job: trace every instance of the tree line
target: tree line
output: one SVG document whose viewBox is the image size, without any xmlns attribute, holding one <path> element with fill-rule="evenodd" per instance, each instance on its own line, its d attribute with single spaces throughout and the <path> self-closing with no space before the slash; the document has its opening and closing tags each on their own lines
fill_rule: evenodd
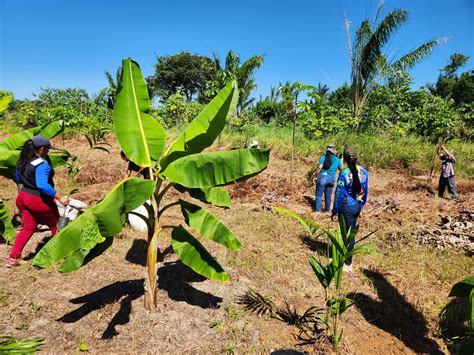
<svg viewBox="0 0 474 355">
<path fill-rule="evenodd" d="M 386 54 L 383 49 L 396 32 L 408 19 L 408 12 L 403 9 L 394 10 L 381 18 L 383 6 L 379 5 L 373 18 L 368 17 L 363 20 L 351 39 L 350 22 L 346 20 L 347 44 L 351 67 L 350 80 L 332 91 L 324 84 L 311 85 L 295 82 L 280 82 L 271 87 L 269 96 L 257 98 L 251 95 L 257 86 L 254 73 L 264 65 L 265 55 L 261 54 L 243 59 L 231 49 L 223 60 L 214 52 L 211 57 L 185 51 L 170 55 L 157 56 L 153 74 L 145 78 L 149 96 L 155 103 L 149 113 L 167 127 L 188 123 L 199 113 L 204 105 L 231 80 L 235 80 L 239 88 L 239 98 L 234 116 L 230 121 L 230 127 L 244 131 L 251 124 L 291 125 L 294 129 L 301 129 L 307 137 L 319 137 L 336 133 L 347 129 L 365 132 L 389 131 L 397 135 L 413 134 L 433 138 L 463 138 L 472 140 L 474 115 L 474 69 L 464 70 L 470 58 L 460 53 L 453 53 L 440 73 L 436 83 L 429 83 L 417 90 L 412 90 L 413 81 L 408 71 L 446 40 L 442 38 L 427 40 L 412 51 L 396 58 Z M 89 95 L 85 89 L 41 89 L 34 100 L 13 100 L 0 118 L 18 126 L 29 126 L 40 125 L 55 119 L 62 119 L 69 128 L 94 136 L 110 125 L 118 79 L 121 72 L 120 67 L 114 76 L 108 71 L 104 72 L 109 85 L 95 95 Z M 9 94 L 3 91 L 2 96 Z"/>
</svg>

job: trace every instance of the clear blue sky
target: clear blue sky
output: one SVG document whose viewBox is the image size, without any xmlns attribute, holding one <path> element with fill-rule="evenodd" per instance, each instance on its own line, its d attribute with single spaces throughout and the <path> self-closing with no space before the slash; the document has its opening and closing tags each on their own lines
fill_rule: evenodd
<svg viewBox="0 0 474 355">
<path fill-rule="evenodd" d="M 210 56 L 214 50 L 223 58 L 230 48 L 245 59 L 254 54 L 266 54 L 266 61 L 256 75 L 258 88 L 254 95 L 267 95 L 271 85 L 276 86 L 279 81 L 298 81 L 308 84 L 325 83 L 333 90 L 349 79 L 349 64 L 343 25 L 345 12 L 352 23 L 352 34 L 369 11 L 373 12 L 378 0 L 245 0 L 235 1 L 197 0 L 193 1 L 143 0 L 0 0 L 0 89 L 13 91 L 17 99 L 29 98 L 42 87 L 64 88 L 69 87 L 81 87 L 94 94 L 107 85 L 104 69 L 114 73 L 124 57 L 131 57 L 140 63 L 144 76 L 152 74 L 157 55 L 173 54 L 183 50 Z M 386 0 L 384 14 L 396 8 L 404 8 L 410 11 L 410 18 L 393 39 L 388 48 L 389 52 L 403 54 L 432 37 L 450 37 L 449 42 L 438 48 L 411 72 L 417 87 L 436 80 L 440 69 L 445 65 L 453 52 L 460 52 L 471 57 L 467 67 L 474 67 L 474 0 L 424 0 L 394 1 Z"/>
</svg>

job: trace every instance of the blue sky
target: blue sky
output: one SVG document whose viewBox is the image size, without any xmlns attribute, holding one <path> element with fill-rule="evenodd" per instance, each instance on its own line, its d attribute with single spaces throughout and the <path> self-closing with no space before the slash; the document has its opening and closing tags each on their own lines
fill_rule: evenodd
<svg viewBox="0 0 474 355">
<path fill-rule="evenodd" d="M 266 54 L 265 64 L 256 73 L 258 88 L 254 95 L 267 95 L 271 85 L 276 86 L 279 81 L 297 81 L 314 85 L 321 81 L 333 90 L 349 79 L 349 65 L 344 28 L 344 11 L 352 23 L 352 34 L 369 11 L 374 12 L 378 0 L 243 0 L 230 2 L 210 0 L 153 1 L 135 0 L 0 0 L 0 89 L 12 91 L 17 99 L 30 98 L 42 87 L 64 88 L 69 87 L 85 88 L 94 94 L 107 85 L 103 70 L 115 72 L 122 59 L 129 56 L 139 62 L 145 76 L 152 74 L 157 55 L 173 54 L 183 50 L 210 56 L 214 50 L 223 58 L 230 48 L 245 59 L 254 54 Z M 447 62 L 451 53 L 460 52 L 471 57 L 467 67 L 474 67 L 474 0 L 426 0 L 394 1 L 386 0 L 383 15 L 396 8 L 409 9 L 410 18 L 393 38 L 387 49 L 391 53 L 403 54 L 429 39 L 436 37 L 449 37 L 448 43 L 435 49 L 434 53 L 410 72 L 415 81 L 414 88 L 436 80 L 440 70 Z"/>
</svg>

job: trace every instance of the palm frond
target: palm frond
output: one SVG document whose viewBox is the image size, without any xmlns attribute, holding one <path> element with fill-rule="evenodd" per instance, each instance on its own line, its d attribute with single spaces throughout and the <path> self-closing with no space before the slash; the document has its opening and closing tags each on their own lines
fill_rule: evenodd
<svg viewBox="0 0 474 355">
<path fill-rule="evenodd" d="M 237 300 L 237 303 L 243 305 L 245 309 L 249 311 L 254 312 L 261 316 L 267 314 L 273 316 L 276 314 L 275 309 L 276 308 L 272 301 L 256 291 L 249 289 L 246 293 Z"/>
<path fill-rule="evenodd" d="M 116 84 L 116 83 L 112 75 L 109 71 L 104 71 L 104 73 L 109 85 L 109 88 L 115 91 L 117 87 Z"/>
<path fill-rule="evenodd" d="M 362 78 L 366 78 L 370 72 L 374 70 L 377 59 L 381 54 L 382 48 L 388 41 L 393 33 L 408 19 L 408 12 L 404 9 L 399 9 L 391 12 L 384 18 L 364 47 L 362 51 L 360 59 L 361 66 L 361 74 Z"/>
<path fill-rule="evenodd" d="M 376 24 L 378 20 L 379 16 L 381 12 L 385 6 L 385 4 L 383 0 L 381 0 L 377 6 L 374 17 L 374 19 L 373 23 Z"/>
<path fill-rule="evenodd" d="M 408 70 L 412 68 L 423 59 L 427 56 L 432 53 L 434 47 L 441 44 L 445 44 L 446 40 L 442 38 L 432 39 L 427 41 L 421 45 L 417 48 L 408 53 L 393 63 L 391 66 L 394 70 Z"/>
</svg>

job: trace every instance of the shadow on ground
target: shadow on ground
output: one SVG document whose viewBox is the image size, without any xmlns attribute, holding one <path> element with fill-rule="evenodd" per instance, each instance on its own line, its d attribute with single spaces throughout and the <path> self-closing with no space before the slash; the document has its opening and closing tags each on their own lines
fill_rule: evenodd
<svg viewBox="0 0 474 355">
<path fill-rule="evenodd" d="M 364 269 L 363 273 L 372 282 L 373 286 L 377 292 L 378 300 L 370 297 L 362 293 L 353 293 L 346 296 L 356 301 L 356 307 L 360 310 L 366 321 L 393 335 L 402 341 L 408 347 L 417 353 L 442 354 L 436 342 L 427 337 L 428 332 L 427 323 L 423 315 L 419 312 L 408 302 L 404 298 L 393 285 L 390 284 L 381 273 Z"/>
<path fill-rule="evenodd" d="M 52 236 L 46 236 L 48 237 L 44 237 L 37 245 L 34 251 L 31 252 L 22 259 L 27 261 L 33 259 L 36 254 L 46 245 L 48 241 L 52 239 Z"/>
<path fill-rule="evenodd" d="M 116 282 L 83 296 L 70 300 L 72 304 L 82 304 L 79 308 L 60 317 L 57 321 L 68 323 L 74 323 L 91 313 L 100 309 L 109 304 L 120 302 L 120 310 L 115 314 L 102 335 L 102 339 L 109 339 L 119 334 L 115 326 L 127 324 L 130 320 L 130 314 L 132 305 L 132 301 L 140 297 L 144 294 L 144 279 L 137 279 L 135 280 Z M 203 308 L 218 308 L 223 299 L 213 295 L 196 289 L 187 283 L 194 282 L 202 282 L 206 279 L 178 261 L 179 262 L 167 262 L 158 271 L 158 288 L 166 291 L 171 299 L 177 301 L 184 301 L 191 305 Z"/>
<path fill-rule="evenodd" d="M 115 303 L 120 301 L 120 309 L 114 316 L 110 322 L 102 335 L 102 339 L 109 339 L 119 334 L 115 328 L 118 325 L 129 323 L 132 301 L 143 295 L 144 291 L 143 285 L 145 279 L 137 279 L 135 280 L 116 282 L 111 284 L 89 294 L 70 300 L 72 304 L 82 304 L 79 308 L 59 318 L 58 321 L 66 323 L 74 323 L 94 311 L 101 309 L 106 305 Z"/>
<path fill-rule="evenodd" d="M 328 245 L 327 242 L 324 242 L 314 238 L 315 237 L 310 237 L 306 234 L 303 234 L 299 236 L 301 241 L 305 245 L 312 251 L 317 253 L 321 255 L 326 255 L 328 249 Z"/>
<path fill-rule="evenodd" d="M 131 247 L 128 251 L 126 255 L 125 259 L 131 263 L 143 266 L 146 266 L 147 248 L 147 242 L 142 239 L 135 239 Z M 172 248 L 173 247 L 169 246 L 161 252 L 158 253 L 157 258 L 160 263 L 164 260 L 164 257 L 172 252 Z"/>
<path fill-rule="evenodd" d="M 177 301 L 183 301 L 191 305 L 203 308 L 219 308 L 223 299 L 206 292 L 198 290 L 190 285 L 189 283 L 206 281 L 206 278 L 198 274 L 184 264 L 180 261 L 176 261 L 174 262 L 166 262 L 158 271 L 158 288 L 166 291 L 171 299 Z"/>
<path fill-rule="evenodd" d="M 303 196 L 306 201 L 311 208 L 313 212 L 315 209 L 315 199 L 312 197 L 305 195 Z"/>
</svg>

